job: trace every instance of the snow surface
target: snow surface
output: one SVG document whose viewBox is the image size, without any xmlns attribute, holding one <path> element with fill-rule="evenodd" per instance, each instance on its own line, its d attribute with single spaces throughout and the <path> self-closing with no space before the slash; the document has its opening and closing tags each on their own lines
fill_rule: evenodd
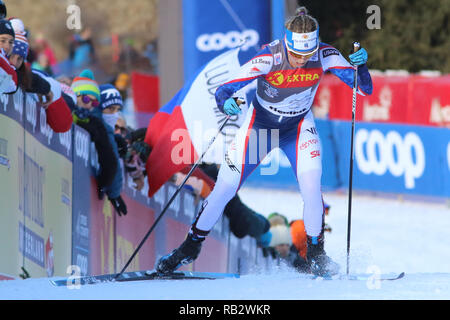
<svg viewBox="0 0 450 320">
<path fill-rule="evenodd" d="M 385 198 L 354 194 L 352 204 L 352 219 L 350 273 L 365 273 L 373 276 L 367 281 L 306 279 L 297 273 L 282 267 L 275 268 L 271 270 L 258 269 L 237 279 L 203 280 L 146 281 L 119 283 L 110 283 L 81 286 L 80 290 L 53 286 L 47 278 L 6 281 L 0 281 L 0 299 L 39 299 L 102 300 L 106 299 L 193 300 L 292 300 L 321 299 L 387 299 L 392 300 L 403 299 L 450 299 L 450 238 L 447 233 L 450 228 L 450 208 L 448 203 L 440 202 L 408 201 L 397 198 Z M 243 188 L 239 193 L 245 203 L 265 216 L 275 211 L 285 215 L 290 219 L 301 218 L 302 200 L 298 193 L 291 191 Z M 332 232 L 326 234 L 326 252 L 340 265 L 344 274 L 346 266 L 346 249 L 348 198 L 347 194 L 325 193 L 325 201 L 331 205 L 330 213 L 325 220 L 332 228 Z M 392 273 L 405 271 L 406 275 L 402 280 L 376 282 L 376 274 Z"/>
</svg>

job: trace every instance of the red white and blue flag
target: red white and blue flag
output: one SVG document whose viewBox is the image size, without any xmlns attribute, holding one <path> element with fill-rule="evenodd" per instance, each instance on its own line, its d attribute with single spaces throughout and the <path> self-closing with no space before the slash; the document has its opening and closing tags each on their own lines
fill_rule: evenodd
<svg viewBox="0 0 450 320">
<path fill-rule="evenodd" d="M 145 140 L 153 149 L 146 164 L 149 186 L 149 197 L 153 196 L 155 192 L 177 172 L 196 162 L 201 154 L 205 151 L 211 140 L 217 133 L 220 126 L 226 117 L 217 107 L 214 95 L 217 87 L 233 78 L 233 75 L 245 61 L 240 54 L 240 49 L 236 48 L 219 55 L 208 63 L 165 105 L 160 109 L 150 121 L 147 130 Z M 240 127 L 244 120 L 248 103 L 243 106 L 243 113 L 231 117 L 224 129 L 205 155 L 202 161 L 210 163 L 221 163 L 224 150 L 231 141 L 236 131 Z M 250 102 L 255 90 L 253 86 L 248 86 L 241 91 L 237 92 L 236 96 Z"/>
</svg>

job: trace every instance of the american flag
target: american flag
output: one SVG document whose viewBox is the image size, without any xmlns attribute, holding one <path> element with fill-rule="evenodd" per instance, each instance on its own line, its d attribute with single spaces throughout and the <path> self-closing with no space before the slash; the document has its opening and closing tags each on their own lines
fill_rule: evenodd
<svg viewBox="0 0 450 320">
<path fill-rule="evenodd" d="M 28 52 L 29 46 L 28 41 L 25 35 L 20 33 L 16 33 L 15 38 L 13 50 L 12 54 L 17 54 L 26 59 Z"/>
</svg>

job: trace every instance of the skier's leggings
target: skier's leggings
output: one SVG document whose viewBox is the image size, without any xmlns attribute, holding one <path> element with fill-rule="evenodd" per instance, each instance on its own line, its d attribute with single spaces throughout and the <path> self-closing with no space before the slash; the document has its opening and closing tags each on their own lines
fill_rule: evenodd
<svg viewBox="0 0 450 320">
<path fill-rule="evenodd" d="M 321 143 L 315 128 L 314 118 L 311 111 L 300 121 L 296 127 L 270 130 L 258 123 L 255 110 L 252 105 L 248 111 L 245 121 L 238 131 L 233 142 L 229 146 L 220 169 L 214 189 L 205 200 L 201 209 L 190 230 L 199 236 L 206 236 L 213 227 L 220 217 L 226 205 L 237 192 L 247 177 L 256 169 L 259 164 L 270 151 L 277 147 L 281 148 L 289 160 L 297 179 L 304 203 L 303 212 L 303 217 L 306 231 L 309 236 L 319 236 L 322 228 L 323 208 L 321 185 L 322 166 L 321 161 Z M 260 167 L 260 175 L 275 175 L 277 167 Z M 300 208 L 300 203 L 292 206 Z"/>
</svg>

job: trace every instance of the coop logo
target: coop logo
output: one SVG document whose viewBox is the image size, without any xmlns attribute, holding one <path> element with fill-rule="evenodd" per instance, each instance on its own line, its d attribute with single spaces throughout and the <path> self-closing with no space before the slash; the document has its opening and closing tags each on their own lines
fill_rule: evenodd
<svg viewBox="0 0 450 320">
<path fill-rule="evenodd" d="M 355 156 L 359 170 L 365 174 L 375 174 L 381 176 L 388 171 L 395 177 L 404 177 L 404 184 L 407 189 L 411 189 L 415 188 L 415 180 L 423 175 L 425 167 L 425 153 L 423 144 L 420 138 L 414 132 L 408 132 L 403 138 L 397 131 L 390 131 L 385 135 L 381 132 L 377 130 L 369 131 L 365 129 L 361 129 L 356 132 L 355 147 Z"/>
<path fill-rule="evenodd" d="M 87 168 L 88 163 L 90 142 L 89 140 L 89 136 L 86 134 L 80 131 L 76 131 L 75 134 L 75 155 L 80 158 L 84 160 L 85 165 Z"/>
<path fill-rule="evenodd" d="M 235 31 L 231 31 L 224 33 L 219 32 L 210 34 L 203 34 L 198 37 L 196 41 L 196 45 L 197 49 L 203 52 L 215 51 L 219 51 L 225 49 L 230 49 L 235 48 L 242 45 L 242 50 L 246 51 L 251 47 L 257 45 L 259 41 L 259 36 L 258 32 L 252 29 L 248 29 L 241 32 Z"/>
</svg>

